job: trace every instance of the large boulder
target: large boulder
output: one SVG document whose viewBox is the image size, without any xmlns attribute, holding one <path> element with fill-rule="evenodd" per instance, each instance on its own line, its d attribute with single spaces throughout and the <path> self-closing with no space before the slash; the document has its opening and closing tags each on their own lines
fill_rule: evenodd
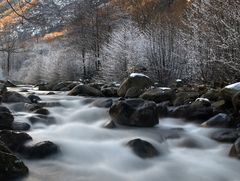
<svg viewBox="0 0 240 181">
<path fill-rule="evenodd" d="M 28 173 L 28 169 L 21 160 L 11 153 L 9 149 L 1 142 L 0 143 L 0 180 L 5 181 L 5 180 L 16 179 L 27 175 Z"/>
<path fill-rule="evenodd" d="M 127 146 L 129 146 L 135 154 L 141 158 L 146 159 L 146 158 L 150 158 L 158 156 L 159 154 L 158 150 L 150 143 L 144 140 L 140 139 L 136 139 L 129 141 L 127 144 Z"/>
<path fill-rule="evenodd" d="M 153 101 L 157 103 L 163 102 L 166 101 L 171 101 L 173 100 L 175 95 L 174 91 L 170 88 L 159 87 L 157 88 L 156 88 L 148 90 L 141 95 L 140 97 L 146 100 Z"/>
<path fill-rule="evenodd" d="M 68 95 L 73 96 L 89 96 L 98 97 L 102 97 L 103 95 L 101 91 L 95 88 L 91 87 L 87 85 L 79 85 L 75 87 L 68 93 Z"/>
<path fill-rule="evenodd" d="M 59 148 L 57 145 L 52 142 L 48 141 L 45 141 L 34 144 L 29 144 L 25 145 L 21 151 L 21 153 L 25 156 L 30 159 L 38 159 L 45 158 L 54 154 L 58 153 L 60 149 Z"/>
<path fill-rule="evenodd" d="M 226 114 L 222 113 L 220 113 L 211 118 L 206 121 L 207 122 L 202 123 L 202 126 L 205 127 L 215 127 L 226 128 L 230 126 L 231 117 Z"/>
<path fill-rule="evenodd" d="M 240 91 L 240 82 L 237 82 L 237 83 L 229 85 L 225 87 L 221 90 L 221 95 L 224 99 L 225 100 L 230 102 L 231 100 L 232 102 L 232 97 L 237 93 Z"/>
<path fill-rule="evenodd" d="M 109 112 L 112 119 L 115 122 L 122 125 L 134 126 L 143 127 L 152 127 L 159 123 L 158 116 L 157 107 L 156 103 L 155 103 L 151 101 L 146 101 L 142 99 L 128 99 L 126 100 L 120 100 L 117 102 L 111 107 Z"/>
<path fill-rule="evenodd" d="M 148 77 L 143 74 L 140 74 L 134 73 L 132 74 L 125 80 L 124 81 L 120 86 L 120 88 L 118 90 L 118 95 L 122 97 L 124 97 L 129 89 L 133 87 L 134 87 L 141 90 L 141 89 L 143 90 L 148 88 L 152 86 L 153 84 L 152 80 Z"/>
<path fill-rule="evenodd" d="M 2 101 L 5 103 L 14 103 L 18 102 L 31 103 L 30 99 L 29 99 L 18 93 L 13 91 L 9 91 L 7 92 L 2 95 Z"/>
</svg>

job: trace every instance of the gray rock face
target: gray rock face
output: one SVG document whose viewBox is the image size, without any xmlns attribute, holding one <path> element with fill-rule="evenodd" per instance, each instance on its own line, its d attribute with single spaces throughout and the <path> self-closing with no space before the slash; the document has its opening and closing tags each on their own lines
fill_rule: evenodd
<svg viewBox="0 0 240 181">
<path fill-rule="evenodd" d="M 144 140 L 139 139 L 135 139 L 130 141 L 127 143 L 127 146 L 129 146 L 135 154 L 141 158 L 143 158 L 143 159 L 155 157 L 159 155 L 159 153 L 155 147 L 150 143 Z"/>
<path fill-rule="evenodd" d="M 125 100 L 120 100 L 117 102 L 111 107 L 109 112 L 112 119 L 115 122 L 122 125 L 134 126 L 143 127 L 152 127 L 159 123 L 158 117 L 157 106 L 154 102 L 149 101 L 145 101 L 141 99 L 129 99 Z"/>
<path fill-rule="evenodd" d="M 123 82 L 120 86 L 120 88 L 118 90 L 118 95 L 122 97 L 126 97 L 125 96 L 127 92 L 130 88 L 134 87 L 140 90 L 142 89 L 143 90 L 148 88 L 152 86 L 153 84 L 152 80 L 149 77 L 145 76 L 138 75 L 134 76 L 131 76 L 129 77 L 125 80 Z"/>
<path fill-rule="evenodd" d="M 16 92 L 9 91 L 7 92 L 2 95 L 2 101 L 5 103 L 14 103 L 18 102 L 31 103 L 30 99 L 27 98 L 20 94 Z"/>
<path fill-rule="evenodd" d="M 102 97 L 103 95 L 101 91 L 92 87 L 85 85 L 79 85 L 75 87 L 69 92 L 69 94 L 67 95 L 74 96 L 89 96 L 98 97 Z"/>
</svg>

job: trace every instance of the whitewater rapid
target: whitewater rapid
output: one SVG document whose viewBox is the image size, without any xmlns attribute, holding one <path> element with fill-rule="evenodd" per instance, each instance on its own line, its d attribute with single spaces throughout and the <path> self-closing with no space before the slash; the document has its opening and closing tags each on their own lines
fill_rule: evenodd
<svg viewBox="0 0 240 181">
<path fill-rule="evenodd" d="M 34 142 L 49 140 L 59 145 L 61 149 L 60 153 L 51 157 L 41 160 L 24 160 L 30 171 L 30 175 L 20 181 L 128 181 L 190 181 L 239 181 L 240 177 L 240 160 L 229 158 L 228 154 L 231 144 L 220 144 L 210 139 L 208 135 L 216 129 L 210 129 L 202 128 L 195 124 L 184 122 L 183 120 L 170 118 L 160 119 L 160 124 L 153 128 L 143 128 L 123 127 L 112 129 L 107 129 L 102 126 L 111 119 L 108 114 L 108 109 L 95 107 L 90 104 L 86 104 L 86 98 L 82 97 L 70 97 L 61 92 L 55 95 L 43 95 L 47 92 L 34 91 L 39 95 L 43 102 L 60 102 L 62 106 L 54 107 L 49 107 L 50 114 L 56 119 L 56 124 L 46 126 L 42 124 L 33 125 L 31 130 L 27 132 L 33 137 Z M 148 141 L 154 145 L 161 154 L 157 157 L 149 159 L 142 159 L 136 156 L 126 145 L 128 141 L 135 138 L 140 138 Z M 27 121 L 31 113 L 21 112 L 15 112 L 15 116 L 18 121 Z M 185 143 L 190 141 L 190 145 Z"/>
</svg>

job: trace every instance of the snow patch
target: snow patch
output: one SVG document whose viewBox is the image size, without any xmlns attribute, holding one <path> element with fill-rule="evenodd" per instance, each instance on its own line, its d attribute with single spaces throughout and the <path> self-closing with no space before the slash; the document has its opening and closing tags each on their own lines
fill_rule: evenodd
<svg viewBox="0 0 240 181">
<path fill-rule="evenodd" d="M 138 76 L 145 77 L 149 78 L 149 77 L 141 73 L 132 73 L 131 72 L 130 77 L 137 77 Z"/>
<path fill-rule="evenodd" d="M 210 102 L 210 100 L 206 98 L 198 98 L 194 101 L 198 102 L 197 101 L 201 102 L 205 101 L 206 102 Z"/>
<path fill-rule="evenodd" d="M 232 89 L 240 90 L 240 82 L 236 82 L 238 83 L 231 84 L 225 87 L 225 88 Z"/>
</svg>

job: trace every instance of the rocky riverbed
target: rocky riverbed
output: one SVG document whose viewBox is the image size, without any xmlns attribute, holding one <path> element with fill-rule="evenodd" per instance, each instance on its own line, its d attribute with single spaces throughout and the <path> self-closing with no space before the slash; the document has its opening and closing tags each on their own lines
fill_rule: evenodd
<svg viewBox="0 0 240 181">
<path fill-rule="evenodd" d="M 240 154 L 240 148 L 239 139 L 240 135 L 238 114 L 239 114 L 238 94 L 239 84 L 235 84 L 224 88 L 215 89 L 205 86 L 196 85 L 192 86 L 176 85 L 170 88 L 154 86 L 149 78 L 140 74 L 133 74 L 120 85 L 114 84 L 87 83 L 83 84 L 78 82 L 61 82 L 53 85 L 43 84 L 36 86 L 15 86 L 9 82 L 1 84 L 2 104 L 0 108 L 0 156 L 2 161 L 0 165 L 0 176 L 2 180 L 14 179 L 24 181 L 61 181 L 72 180 L 76 181 L 89 180 L 159 180 L 173 181 L 177 180 L 186 181 L 199 180 L 211 181 L 215 180 L 228 181 L 237 181 L 239 177 L 240 162 L 238 158 Z"/>
</svg>

